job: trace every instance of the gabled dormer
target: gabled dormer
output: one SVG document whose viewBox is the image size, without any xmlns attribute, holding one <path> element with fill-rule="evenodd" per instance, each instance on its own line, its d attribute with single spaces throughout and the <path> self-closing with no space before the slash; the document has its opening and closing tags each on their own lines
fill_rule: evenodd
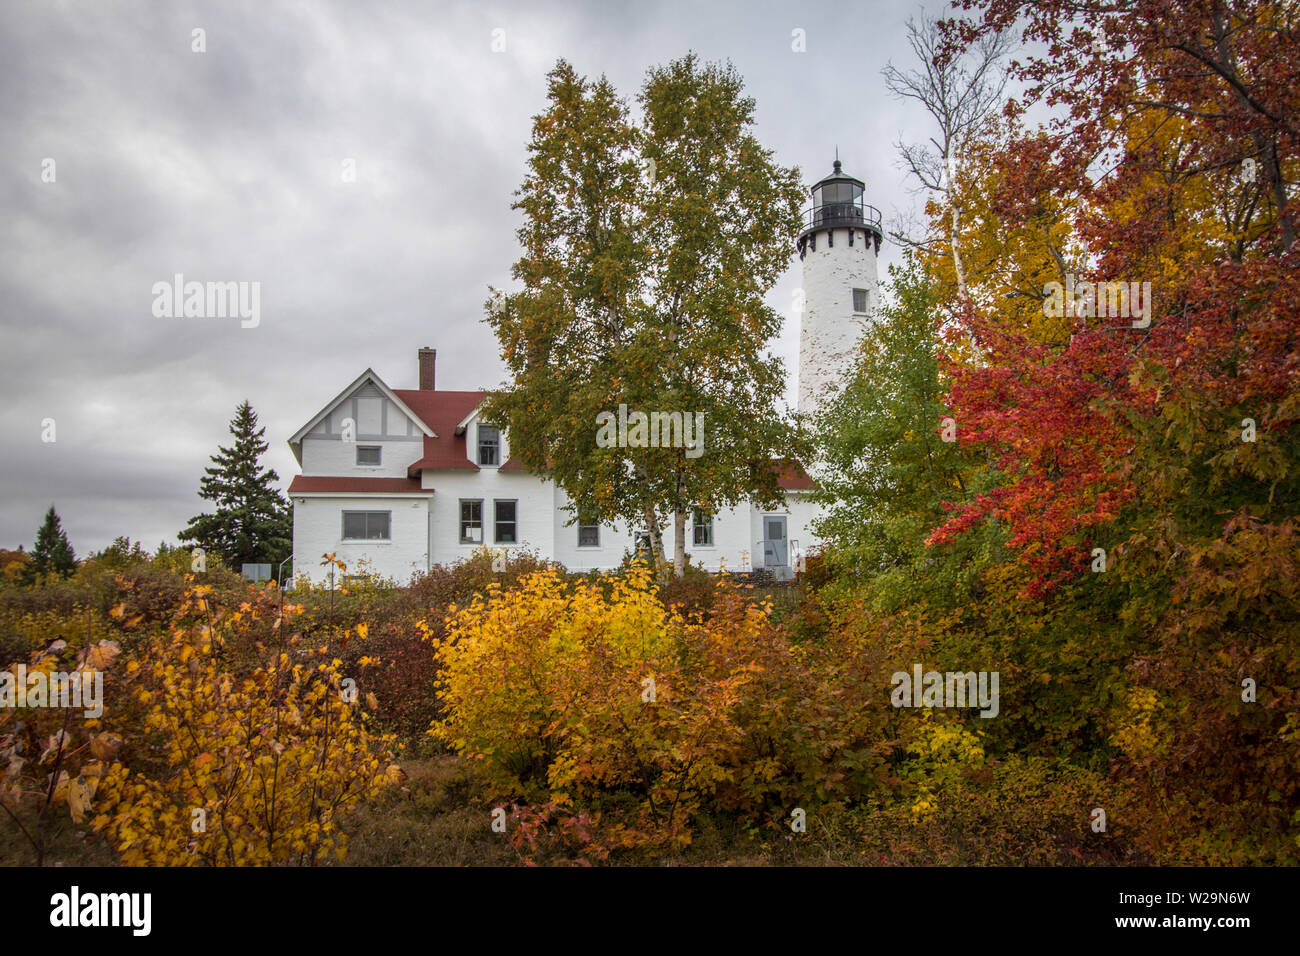
<svg viewBox="0 0 1300 956">
<path fill-rule="evenodd" d="M 509 460 L 508 436 L 504 430 L 485 420 L 482 415 L 483 407 L 480 403 L 456 425 L 455 434 L 464 437 L 467 458 L 481 469 L 497 469 L 503 467 Z"/>
<path fill-rule="evenodd" d="M 409 466 L 421 456 L 424 440 L 437 440 L 437 434 L 412 408 L 372 370 L 368 369 L 328 403 L 290 439 L 291 448 L 306 475 L 385 477 L 406 477 Z"/>
</svg>

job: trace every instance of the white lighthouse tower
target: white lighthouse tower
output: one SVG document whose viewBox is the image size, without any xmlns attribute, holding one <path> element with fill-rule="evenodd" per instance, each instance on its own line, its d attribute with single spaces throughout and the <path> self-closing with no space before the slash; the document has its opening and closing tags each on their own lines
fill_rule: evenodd
<svg viewBox="0 0 1300 956">
<path fill-rule="evenodd" d="M 842 387 L 853 366 L 856 348 L 877 304 L 877 256 L 883 236 L 879 211 L 863 201 L 865 183 L 842 172 L 838 157 L 830 175 L 811 187 L 812 205 L 805 213 L 805 223 L 796 244 L 802 261 L 803 308 L 800 337 L 798 412 L 811 415 L 820 410 L 829 392 Z"/>
</svg>

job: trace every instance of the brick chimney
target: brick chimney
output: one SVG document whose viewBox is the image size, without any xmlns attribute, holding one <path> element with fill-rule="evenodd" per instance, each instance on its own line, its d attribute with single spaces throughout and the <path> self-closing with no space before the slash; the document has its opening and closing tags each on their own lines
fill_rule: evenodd
<svg viewBox="0 0 1300 956">
<path fill-rule="evenodd" d="M 435 371 L 436 349 L 425 347 L 418 350 L 418 365 L 419 369 L 418 386 L 419 390 L 435 390 Z"/>
</svg>

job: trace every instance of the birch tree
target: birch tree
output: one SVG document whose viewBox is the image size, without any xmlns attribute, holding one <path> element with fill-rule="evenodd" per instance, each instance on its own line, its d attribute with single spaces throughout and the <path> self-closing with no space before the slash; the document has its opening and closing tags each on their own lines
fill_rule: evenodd
<svg viewBox="0 0 1300 956">
<path fill-rule="evenodd" d="M 905 169 L 931 197 L 941 202 L 946 210 L 947 234 L 941 238 L 953 263 L 960 302 L 967 299 L 966 271 L 960 247 L 963 208 L 958 187 L 964 155 L 973 140 L 986 129 L 1003 97 L 1007 78 L 1000 65 L 1010 46 L 1011 36 L 1004 32 L 988 32 L 963 49 L 950 41 L 941 22 L 930 18 L 912 19 L 907 22 L 908 43 L 919 66 L 902 70 L 891 61 L 882 71 L 886 86 L 895 97 L 918 102 L 932 118 L 938 130 L 924 143 L 896 143 Z M 894 239 L 907 246 L 931 246 L 934 242 L 894 233 Z"/>
<path fill-rule="evenodd" d="M 763 300 L 789 263 L 803 195 L 797 170 L 779 165 L 753 134 L 754 105 L 733 67 L 707 64 L 690 55 L 649 71 L 638 96 L 639 121 L 605 78 L 590 82 L 562 60 L 549 75 L 549 107 L 535 119 L 526 178 L 514 206 L 526 215 L 518 234 L 524 252 L 512 271 L 523 290 L 489 299 L 488 320 L 501 344 L 512 381 L 489 399 L 488 414 L 509 428 L 512 458 L 556 481 L 574 502 L 575 521 L 626 521 L 647 531 L 656 557 L 664 562 L 663 533 L 669 519 L 675 530 L 674 572 L 685 571 L 685 521 L 693 509 L 715 512 L 750 497 L 771 508 L 782 498 L 773 459 L 802 457 L 803 441 L 778 404 L 785 378 L 782 363 L 765 349 L 781 328 L 781 316 Z M 636 414 L 679 416 L 683 441 L 634 424 Z M 609 417 L 618 415 L 617 443 L 603 442 Z"/>
</svg>

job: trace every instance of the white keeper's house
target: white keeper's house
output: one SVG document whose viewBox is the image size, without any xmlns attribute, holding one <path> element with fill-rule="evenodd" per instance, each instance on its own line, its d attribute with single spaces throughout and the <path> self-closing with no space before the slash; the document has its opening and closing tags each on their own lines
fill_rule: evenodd
<svg viewBox="0 0 1300 956">
<path fill-rule="evenodd" d="M 436 564 L 451 564 L 482 549 L 527 549 L 574 570 L 613 569 L 636 544 L 638 528 L 574 523 L 566 493 L 543 475 L 530 473 L 510 457 L 509 436 L 479 414 L 486 392 L 437 390 L 434 348 L 419 349 L 417 389 L 393 388 L 369 368 L 334 396 L 289 441 L 301 469 L 288 488 L 293 507 L 293 573 L 321 582 L 330 576 L 321 556 L 333 552 L 353 571 L 366 570 L 402 582 Z M 798 404 L 800 412 L 812 413 L 851 368 L 854 349 L 875 307 L 878 251 L 882 236 L 879 212 L 863 202 L 864 183 L 843 173 L 837 159 L 832 174 L 812 187 L 812 201 L 796 246 L 802 261 L 804 309 L 801 319 Z M 807 498 L 814 481 L 795 463 L 778 464 L 785 506 L 769 511 L 748 503 L 714 514 L 688 515 L 685 548 L 693 564 L 711 570 L 767 569 L 787 578 L 800 553 L 819 544 L 810 529 L 817 510 Z M 665 530 L 665 552 L 672 555 L 672 523 Z"/>
</svg>

